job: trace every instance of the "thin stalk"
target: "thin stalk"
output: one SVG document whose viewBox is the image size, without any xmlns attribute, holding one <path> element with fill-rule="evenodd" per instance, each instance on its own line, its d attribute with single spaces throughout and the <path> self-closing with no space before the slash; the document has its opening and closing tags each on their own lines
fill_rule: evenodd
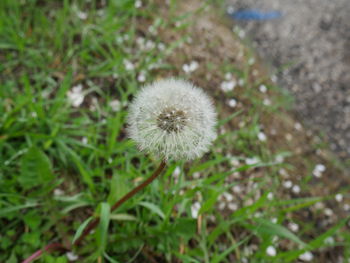
<svg viewBox="0 0 350 263">
<path fill-rule="evenodd" d="M 158 177 L 166 166 L 166 162 L 162 161 L 159 166 L 149 178 L 142 183 L 126 194 L 120 199 L 112 206 L 111 211 L 115 210 L 132 197 L 152 182 Z M 40 257 L 40 256 L 46 252 L 59 251 L 57 250 L 69 251 L 70 249 L 59 243 L 53 243 L 46 246 L 42 249 L 37 251 L 21 263 L 29 263 Z M 89 224 L 84 230 L 80 237 L 73 243 L 73 247 L 79 245 L 84 238 L 99 224 L 100 220 L 98 217 L 91 222 Z"/>
</svg>

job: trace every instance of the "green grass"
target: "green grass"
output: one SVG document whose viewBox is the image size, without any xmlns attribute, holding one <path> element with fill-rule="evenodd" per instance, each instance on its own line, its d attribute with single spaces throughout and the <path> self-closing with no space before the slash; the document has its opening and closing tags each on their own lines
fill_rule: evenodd
<svg viewBox="0 0 350 263">
<path fill-rule="evenodd" d="M 221 124 L 239 116 L 247 125 L 239 130 L 228 130 L 218 137 L 211 153 L 192 163 L 170 163 L 163 175 L 146 189 L 114 212 L 110 212 L 110 206 L 137 183 L 151 174 L 159 162 L 143 154 L 125 137 L 125 121 L 127 105 L 141 84 L 136 80 L 143 71 L 147 82 L 154 80 L 162 69 L 171 74 L 174 68 L 166 62 L 167 57 L 183 40 L 167 44 L 163 50 L 159 34 L 152 34 L 152 30 L 179 30 L 187 25 L 190 14 L 175 16 L 176 2 L 171 0 L 170 16 L 165 19 L 157 15 L 157 5 L 151 3 L 140 9 L 135 7 L 134 1 L 107 1 L 107 6 L 102 6 L 103 1 L 17 1 L 5 0 L 0 2 L 0 238 L 0 261 L 8 263 L 19 262 L 52 241 L 69 242 L 77 238 L 91 217 L 101 217 L 100 224 L 94 233 L 88 236 L 84 245 L 73 250 L 80 258 L 78 262 L 150 262 L 149 256 L 160 262 L 173 262 L 177 259 L 187 262 L 233 262 L 233 257 L 240 262 L 245 258 L 250 262 L 294 262 L 302 252 L 327 248 L 323 241 L 328 237 L 340 235 L 343 239 L 336 244 L 344 247 L 344 257 L 349 257 L 350 234 L 338 232 L 345 223 L 344 219 L 323 233 L 308 238 L 308 233 L 315 233 L 313 222 L 299 222 L 300 230 L 297 235 L 286 228 L 290 212 L 301 210 L 326 197 L 283 200 L 267 198 L 270 192 L 277 193 L 281 184 L 278 170 L 289 165 L 275 162 L 275 155 L 264 142 L 257 140 L 262 114 L 261 108 L 277 116 L 280 105 L 286 105 L 285 96 L 276 97 L 271 106 L 266 108 L 258 98 L 251 100 L 252 107 L 247 111 L 235 113 Z M 255 186 L 239 198 L 243 204 L 234 212 L 222 212 L 217 209 L 218 197 L 235 185 L 244 185 L 254 181 Z M 81 107 L 72 107 L 66 94 L 79 84 L 83 85 L 84 101 Z M 266 254 L 267 246 L 278 246 L 276 238 L 290 241 L 291 247 L 289 251 L 281 249 L 274 258 Z M 58 253 L 43 256 L 38 262 L 68 262 L 67 257 Z M 191 205 L 198 200 L 201 204 L 201 222 L 191 217 Z M 154 45 L 141 50 L 136 42 L 144 34 Z M 246 165 L 243 160 L 254 156 L 259 158 L 258 164 Z M 227 181 L 228 176 L 236 172 L 244 176 L 239 180 Z M 122 108 L 116 112 L 109 103 L 118 99 Z M 247 70 L 235 72 L 248 84 Z M 263 177 L 243 178 L 253 171 L 261 172 Z M 134 70 L 125 69 L 128 60 L 136 66 Z M 250 253 L 246 251 L 252 243 L 260 244 Z M 178 21 L 184 22 L 183 27 L 175 28 L 171 25 Z M 251 99 L 253 94 L 248 90 L 242 98 Z M 241 161 L 237 167 L 231 164 L 234 158 Z M 234 157 L 227 155 L 232 150 L 240 154 Z M 175 169 L 181 171 L 177 178 L 173 177 Z M 200 173 L 200 178 L 193 178 L 194 173 Z M 143 25 L 153 25 L 150 31 Z M 281 149 L 281 154 L 290 154 Z M 254 87 L 259 83 L 248 83 Z M 86 14 L 86 19 L 78 18 Z"/>
</svg>

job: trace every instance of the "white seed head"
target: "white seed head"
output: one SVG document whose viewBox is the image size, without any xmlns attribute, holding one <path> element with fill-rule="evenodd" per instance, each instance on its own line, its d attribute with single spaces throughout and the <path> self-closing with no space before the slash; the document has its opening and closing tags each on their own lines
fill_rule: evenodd
<svg viewBox="0 0 350 263">
<path fill-rule="evenodd" d="M 128 118 L 128 136 L 135 141 L 140 149 L 166 160 L 178 160 L 183 159 L 190 160 L 202 156 L 208 149 L 212 142 L 216 137 L 215 125 L 216 123 L 216 113 L 210 98 L 200 89 L 185 81 L 177 79 L 164 79 L 145 86 L 136 96 L 130 106 Z"/>
</svg>

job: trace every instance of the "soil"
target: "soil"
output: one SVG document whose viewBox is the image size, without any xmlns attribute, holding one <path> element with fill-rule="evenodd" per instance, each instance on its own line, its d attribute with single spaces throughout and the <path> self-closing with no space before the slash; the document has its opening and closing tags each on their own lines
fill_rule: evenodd
<svg viewBox="0 0 350 263">
<path fill-rule="evenodd" d="M 249 0 L 227 0 L 227 4 L 231 6 L 231 12 L 244 9 L 254 9 L 262 12 L 277 11 L 282 12 L 282 17 L 278 19 L 261 21 L 239 21 L 235 20 L 235 24 L 240 25 L 247 33 L 260 55 L 277 70 L 282 70 L 278 75 L 279 84 L 294 94 L 296 101 L 295 108 L 299 115 L 308 126 L 312 127 L 314 131 L 325 133 L 331 142 L 331 148 L 336 151 L 339 157 L 346 159 L 350 158 L 350 43 L 350 0 L 311 0 L 307 1 L 301 0 L 265 0 L 261 1 Z"/>
</svg>

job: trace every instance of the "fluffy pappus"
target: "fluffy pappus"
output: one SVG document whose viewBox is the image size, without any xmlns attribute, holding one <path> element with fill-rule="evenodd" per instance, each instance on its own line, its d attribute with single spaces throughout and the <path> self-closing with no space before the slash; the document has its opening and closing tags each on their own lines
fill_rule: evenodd
<svg viewBox="0 0 350 263">
<path fill-rule="evenodd" d="M 191 160 L 200 157 L 206 152 L 213 141 L 216 137 L 216 113 L 211 100 L 204 92 L 187 81 L 172 78 L 157 81 L 142 88 L 131 103 L 128 116 L 128 127 L 127 129 L 129 137 L 136 142 L 140 150 L 147 152 L 165 160 Z"/>
</svg>

